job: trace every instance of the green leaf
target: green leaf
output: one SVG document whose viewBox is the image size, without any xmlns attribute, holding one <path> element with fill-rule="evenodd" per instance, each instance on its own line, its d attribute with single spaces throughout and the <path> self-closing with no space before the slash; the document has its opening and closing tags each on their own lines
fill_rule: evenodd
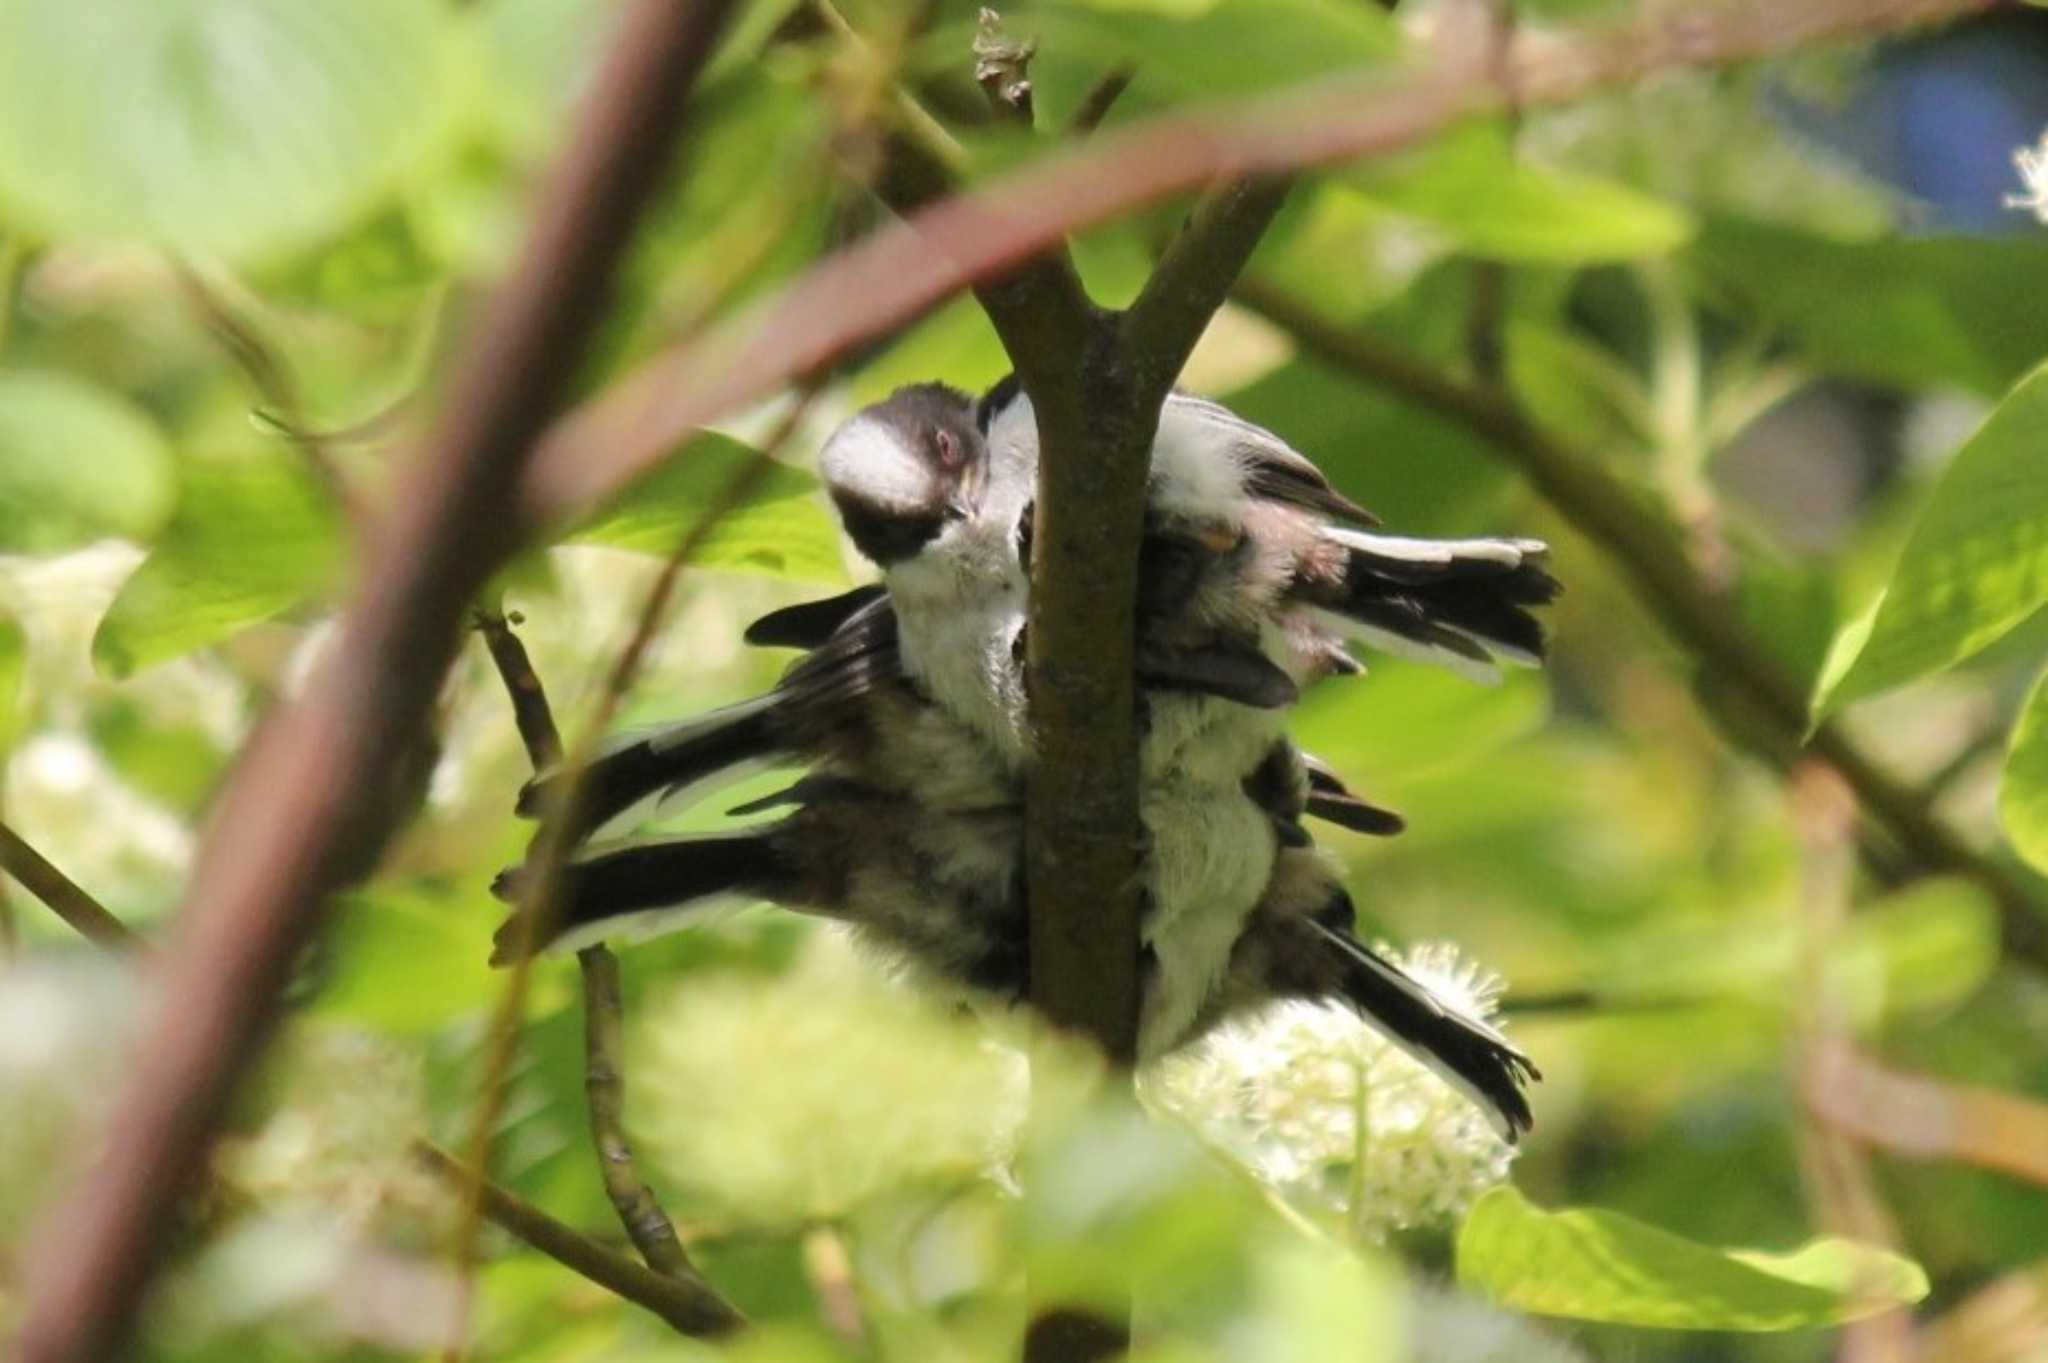
<svg viewBox="0 0 2048 1363">
<path fill-rule="evenodd" d="M 0 613 L 0 757 L 18 736 L 22 722 L 21 704 L 28 659 L 27 639 L 19 622 L 10 614 Z"/>
<path fill-rule="evenodd" d="M 0 206 L 25 227 L 52 235 L 138 237 L 180 251 L 246 260 L 269 256 L 339 230 L 446 145 L 467 84 L 447 7 L 410 0 L 349 0 L 341 5 L 284 0 L 112 0 L 82 5 L 0 0 Z"/>
<path fill-rule="evenodd" d="M 929 380 L 934 373 L 946 375 L 946 381 L 973 393 L 982 391 L 1009 372 L 1012 367 L 992 326 L 974 298 L 963 296 L 938 309 L 860 370 L 853 382 L 851 399 L 860 405 L 880 400 L 902 385 Z"/>
<path fill-rule="evenodd" d="M 1788 333 L 1810 363 L 1838 372 L 1919 390 L 1944 383 L 1996 397 L 2048 353 L 2048 314 L 2037 303 L 2048 290 L 2048 243 L 2037 237 L 1845 241 L 1761 222 L 1726 218 L 1709 220 L 1689 257 L 1724 303 Z"/>
<path fill-rule="evenodd" d="M 227 764 L 228 756 L 197 722 L 166 722 L 156 719 L 131 701 L 121 698 L 94 708 L 88 719 L 88 730 L 102 754 L 130 785 L 182 814 L 198 812 Z"/>
<path fill-rule="evenodd" d="M 324 490 L 296 460 L 280 456 L 189 463 L 177 512 L 161 540 L 125 582 L 96 630 L 92 648 L 95 664 L 116 678 L 211 644 L 297 604 L 322 588 L 339 561 L 341 540 L 338 518 Z"/>
<path fill-rule="evenodd" d="M 1588 175 L 1535 164 L 1516 157 L 1502 125 L 1482 121 L 1453 132 L 1423 148 L 1357 172 L 1351 179 L 1375 203 L 1430 224 L 1469 254 L 1507 262 L 1578 265 L 1619 261 L 1665 254 L 1685 244 L 1694 234 L 1694 222 L 1683 209 L 1616 183 Z"/>
<path fill-rule="evenodd" d="M 502 907 L 489 899 L 431 894 L 423 891 L 380 887 L 348 897 L 329 945 L 333 956 L 314 1010 L 317 1014 L 392 1031 L 427 1031 L 488 1008 L 503 981 L 488 965 L 488 933 L 502 917 Z"/>
<path fill-rule="evenodd" d="M 1572 432 L 1586 449 L 1601 452 L 1642 449 L 1650 443 L 1645 434 L 1653 424 L 1649 399 L 1636 375 L 1615 353 L 1556 324 L 1514 323 L 1505 329 L 1508 381 L 1540 428 Z"/>
<path fill-rule="evenodd" d="M 2000 812 L 2003 825 L 2016 850 L 2035 868 L 2048 873 L 2048 670 L 2044 670 L 2034 685 L 2020 713 L 2013 732 L 2000 795 Z"/>
<path fill-rule="evenodd" d="M 1214 101 L 1382 63 L 1397 53 L 1402 41 L 1394 23 L 1375 9 L 1338 0 L 1217 0 L 1210 5 L 1152 5 L 1110 8 L 1067 2 L 1019 14 L 1006 28 L 1019 39 L 1035 37 L 1040 45 L 1031 70 L 1042 124 L 1063 124 L 1106 72 L 1127 64 L 1137 67 L 1134 83 L 1118 105 L 1122 111 L 1165 105 Z M 919 47 L 919 68 L 934 74 L 956 70 L 972 39 L 971 25 L 937 26 Z"/>
<path fill-rule="evenodd" d="M 1813 713 L 1818 719 L 1852 702 L 1941 670 L 1984 648 L 2048 603 L 2048 477 L 2043 474 L 2041 444 L 2048 435 L 2048 367 L 2024 379 L 1953 459 L 1918 518 L 1890 582 L 1870 614 L 1845 629 L 1823 674 Z"/>
<path fill-rule="evenodd" d="M 1759 1332 L 1809 1328 L 1839 1323 L 1921 1300 L 1929 1290 L 1924 1272 L 1906 1258 L 1838 1237 L 1822 1237 L 1789 1254 L 1726 1250 L 1703 1245 L 1620 1214 L 1588 1208 L 1548 1213 L 1533 1206 L 1512 1186 L 1502 1185 L 1486 1193 L 1473 1208 L 1457 1238 L 1457 1275 L 1461 1285 L 1513 1308 L 1543 1315 L 1661 1328 Z"/>
<path fill-rule="evenodd" d="M 723 512 L 690 559 L 694 566 L 720 567 L 815 582 L 841 582 L 845 577 L 837 526 L 816 495 L 819 484 L 811 474 L 780 464 L 771 464 L 737 506 Z M 762 456 L 752 448 L 724 435 L 702 432 L 567 538 L 572 541 L 598 544 L 668 555 L 729 495 L 728 490 Z"/>
<path fill-rule="evenodd" d="M 0 550 L 51 553 L 109 533 L 145 539 L 159 528 L 175 500 L 176 478 L 172 456 L 147 414 L 111 391 L 55 371 L 0 372 Z"/>
</svg>

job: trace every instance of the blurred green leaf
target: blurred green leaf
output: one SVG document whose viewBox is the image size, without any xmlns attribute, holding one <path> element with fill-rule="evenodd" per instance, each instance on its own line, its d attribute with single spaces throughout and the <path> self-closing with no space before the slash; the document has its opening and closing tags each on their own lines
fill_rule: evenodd
<svg viewBox="0 0 2048 1363">
<path fill-rule="evenodd" d="M 1258 249 L 1257 275 L 1297 295 L 1314 299 L 1319 310 L 1332 319 L 1353 320 L 1397 298 L 1444 249 L 1405 217 L 1379 205 L 1347 182 L 1309 180 L 1293 190 Z"/>
<path fill-rule="evenodd" d="M 1824 671 L 1813 707 L 1817 719 L 1850 702 L 1899 686 L 1968 658 L 2048 603 L 2048 476 L 2044 476 L 2041 448 L 2048 431 L 2048 367 L 2024 379 L 1954 457 L 1920 513 L 1888 586 L 1869 614 L 1843 631 Z"/>
<path fill-rule="evenodd" d="M 86 5 L 0 0 L 0 206 L 25 227 L 54 235 L 139 237 L 174 250 L 245 260 L 272 255 L 338 230 L 446 145 L 469 88 L 447 7 L 404 0 L 352 0 L 346 4 L 305 4 L 295 0 L 112 0 Z"/>
<path fill-rule="evenodd" d="M 827 584 L 846 580 L 837 525 L 819 501 L 817 480 L 805 471 L 772 463 L 738 505 L 723 511 L 690 560 L 694 566 L 726 568 Z M 736 479 L 748 475 L 760 452 L 727 436 L 704 431 L 566 538 L 572 540 L 665 555 L 671 553 L 705 516 L 718 508 Z"/>
<path fill-rule="evenodd" d="M 1744 624 L 1776 655 L 1780 663 L 1802 684 L 1810 688 L 1829 654 L 1837 621 L 1837 583 L 1827 563 L 1790 559 L 1766 546 L 1752 542 L 1738 530 L 1729 537 L 1741 549 L 1741 572 L 1736 584 L 1735 607 Z M 1702 684 L 1719 684 L 1719 677 L 1702 677 Z"/>
<path fill-rule="evenodd" d="M 858 405 L 878 401 L 899 387 L 943 374 L 946 382 L 970 392 L 980 392 L 1011 371 L 1011 365 L 986 315 L 972 297 L 961 297 L 939 308 L 861 369 L 853 380 L 850 399 Z"/>
<path fill-rule="evenodd" d="M 1167 5 L 1111 8 L 1069 0 L 1018 14 L 1006 27 L 1017 38 L 1037 37 L 1039 47 L 1031 69 L 1041 121 L 1051 127 L 1066 122 L 1105 72 L 1132 64 L 1138 74 L 1119 107 L 1129 109 L 1224 99 L 1385 62 L 1398 52 L 1402 41 L 1394 23 L 1377 9 L 1336 0 L 1218 0 L 1197 6 Z M 942 74 L 957 70 L 972 41 L 971 23 L 937 26 L 919 47 L 919 69 Z"/>
<path fill-rule="evenodd" d="M 519 148 L 537 152 L 547 149 L 564 128 L 567 111 L 597 53 L 609 7 L 584 0 L 494 0 L 477 8 L 482 50 L 488 62 L 487 113 L 497 128 Z"/>
<path fill-rule="evenodd" d="M 11 614 L 0 612 L 0 757 L 12 746 L 23 724 L 22 695 L 28 660 L 27 638 L 19 622 Z"/>
<path fill-rule="evenodd" d="M 1559 326 L 1517 322 L 1504 330 L 1509 383 L 1539 427 L 1571 434 L 1572 439 L 1586 449 L 1603 452 L 1639 449 L 1649 443 L 1646 433 L 1653 427 L 1648 397 L 1638 376 L 1613 352 Z"/>
<path fill-rule="evenodd" d="M 2000 928 L 1997 906 L 1983 886 L 1958 876 L 1925 878 L 1858 910 L 1848 923 L 1844 940 L 1829 963 L 1831 985 L 1859 1020 L 1873 1022 L 1952 1007 L 1982 987 L 2001 963 Z"/>
<path fill-rule="evenodd" d="M 1549 689 L 1541 674 L 1522 670 L 1507 672 L 1498 686 L 1478 685 L 1428 665 L 1378 656 L 1361 648 L 1369 669 L 1367 676 L 1328 683 L 1304 699 L 1292 727 L 1301 746 L 1341 769 L 1364 779 L 1413 779 L 1464 765 L 1540 727 L 1549 715 Z"/>
<path fill-rule="evenodd" d="M 1370 164 L 1353 175 L 1352 182 L 1377 204 L 1429 223 L 1469 255 L 1515 263 L 1586 265 L 1661 255 L 1683 246 L 1695 233 L 1691 216 L 1678 206 L 1596 177 L 1536 164 L 1516 157 L 1502 124 L 1476 121 L 1412 152 Z"/>
<path fill-rule="evenodd" d="M 1618 1213 L 1592 1209 L 1545 1212 L 1533 1206 L 1512 1186 L 1502 1185 L 1480 1198 L 1457 1238 L 1459 1284 L 1517 1309 L 1539 1314 L 1660 1328 L 1741 1331 L 1792 1330 L 1839 1323 L 1920 1301 L 1929 1291 L 1925 1274 L 1911 1260 L 1839 1237 L 1824 1237 L 1788 1254 L 1724 1250 L 1688 1240 Z"/>
<path fill-rule="evenodd" d="M 227 763 L 227 755 L 198 724 L 156 722 L 133 703 L 120 701 L 94 708 L 87 726 L 101 752 L 130 784 L 178 812 L 197 812 Z"/>
<path fill-rule="evenodd" d="M 295 458 L 282 455 L 188 462 L 184 470 L 184 486 L 174 520 L 146 559 L 125 582 L 95 632 L 92 647 L 95 664 L 109 676 L 124 677 L 153 664 L 220 641 L 244 627 L 282 612 L 321 590 L 339 563 L 341 547 L 340 524 L 326 491 Z"/>
<path fill-rule="evenodd" d="M 2048 287 L 2048 243 L 2038 237 L 1842 240 L 1749 220 L 1719 217 L 1708 222 L 1689 256 L 1714 292 L 1729 306 L 1787 332 L 1807 361 L 1819 368 L 1916 389 L 1946 383 L 1996 397 L 2048 353 L 2048 314 L 2033 304 Z"/>
<path fill-rule="evenodd" d="M 396 1032 L 427 1031 L 484 1010 L 502 987 L 502 978 L 487 965 L 489 932 L 502 916 L 501 906 L 478 896 L 438 894 L 426 890 L 382 886 L 346 897 L 326 945 L 332 959 L 313 1009 L 317 1015 Z"/>
<path fill-rule="evenodd" d="M 265 295 L 295 305 L 344 313 L 373 320 L 410 321 L 424 304 L 426 292 L 446 280 L 443 264 L 428 251 L 414 218 L 394 208 L 255 279 Z"/>
<path fill-rule="evenodd" d="M 2033 684 L 2014 727 L 2000 794 L 2000 812 L 2003 825 L 2017 852 L 2036 868 L 2048 873 L 2048 669 Z"/>
<path fill-rule="evenodd" d="M 145 540 L 161 526 L 176 497 L 176 470 L 168 447 L 146 414 L 112 391 L 56 371 L 0 372 L 0 551 L 53 552 L 111 533 Z"/>
</svg>

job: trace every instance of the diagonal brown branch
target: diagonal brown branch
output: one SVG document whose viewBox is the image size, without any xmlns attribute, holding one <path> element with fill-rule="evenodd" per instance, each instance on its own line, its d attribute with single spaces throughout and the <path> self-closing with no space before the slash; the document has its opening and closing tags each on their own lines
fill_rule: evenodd
<svg viewBox="0 0 2048 1363">
<path fill-rule="evenodd" d="M 1295 338 L 1305 351 L 1334 368 L 1395 393 L 1467 429 L 1518 470 L 1569 522 L 1624 569 L 1623 577 L 1670 633 L 1699 658 L 1713 679 L 1741 695 L 1770 736 L 1763 742 L 1750 725 L 1729 724 L 1727 715 L 1716 715 L 1732 738 L 1781 765 L 1800 747 L 1807 725 L 1807 696 L 1770 654 L 1745 630 L 1687 560 L 1680 533 L 1648 503 L 1602 470 L 1598 461 L 1531 425 L 1506 398 L 1492 390 L 1463 384 L 1384 344 L 1326 321 L 1298 299 L 1261 281 L 1244 280 L 1235 292 L 1238 300 Z M 2048 964 L 2048 921 L 2038 896 L 2014 872 L 1977 852 L 1934 816 L 1916 792 L 1888 774 L 1835 724 L 1823 724 L 1805 743 L 1842 775 L 1867 813 L 1918 865 L 1930 871 L 1957 871 L 1979 882 L 1998 900 L 2007 949 L 2030 961 Z"/>
<path fill-rule="evenodd" d="M 119 951 L 145 947 L 146 941 L 68 877 L 5 824 L 0 824 L 0 869 L 13 878 L 83 936 L 101 946 Z"/>
<path fill-rule="evenodd" d="M 613 268 L 658 180 L 690 92 L 734 6 L 733 0 L 637 0 L 625 8 L 561 160 L 539 194 L 532 230 L 507 280 L 477 316 L 433 438 L 414 460 L 374 532 L 377 541 L 329 659 L 299 702 L 267 719 L 224 793 L 192 877 L 176 937 L 160 965 L 149 1063 L 129 1077 L 114 1106 L 106 1157 L 57 1201 L 21 1256 L 31 1268 L 16 1356 L 26 1363 L 95 1363 L 119 1354 L 183 1193 L 199 1170 L 237 1080 L 267 1034 L 294 958 L 316 931 L 350 845 L 378 846 L 389 833 L 375 797 L 385 765 L 417 744 L 469 599 L 518 545 L 525 527 L 507 508 L 533 439 L 567 394 L 577 356 L 605 310 Z"/>
<path fill-rule="evenodd" d="M 659 1273 L 565 1225 L 429 1143 L 418 1142 L 413 1152 L 425 1167 L 461 1188 L 478 1188 L 483 1209 L 490 1219 L 525 1243 L 620 1296 L 658 1315 L 681 1334 L 700 1337 L 729 1334 L 746 1323 L 741 1314 L 692 1272 L 672 1274 Z"/>
<path fill-rule="evenodd" d="M 540 522 L 558 522 L 615 492 L 707 422 L 886 332 L 975 280 L 996 276 L 1070 233 L 1171 193 L 1252 172 L 1275 173 L 1412 146 L 1464 117 L 1504 107 L 1507 95 L 1473 54 L 1449 54 L 1396 77 L 1378 73 L 1320 81 L 1247 103 L 1208 106 L 1099 132 L 962 196 L 931 204 L 912 217 L 833 254 L 758 306 L 693 344 L 673 348 L 552 426 L 520 492 L 520 512 Z M 1512 85 L 1525 109 L 1566 103 L 1664 71 L 1735 63 L 1825 43 L 1888 34 L 1989 9 L 1997 0 L 1808 0 L 1797 4 L 1654 8 L 1647 16 L 1575 29 L 1516 34 Z"/>
<path fill-rule="evenodd" d="M 744 1323 L 742 1315 L 711 1288 L 685 1259 L 678 1269 L 666 1269 L 658 1280 L 624 1256 L 551 1217 L 507 1191 L 485 1181 L 478 1191 L 483 1213 L 523 1241 L 625 1299 L 649 1309 L 684 1333 L 703 1336 L 726 1333 Z M 63 915 L 83 935 L 106 949 L 119 950 L 139 944 L 132 933 L 125 938 L 83 925 L 95 914 L 119 926 L 118 921 L 83 889 L 67 881 L 65 895 L 87 910 L 85 916 Z M 429 1142 L 416 1142 L 414 1151 L 425 1165 L 464 1188 L 476 1188 L 479 1182 L 470 1170 Z M 0 825 L 0 838 L 20 841 Z"/>
</svg>

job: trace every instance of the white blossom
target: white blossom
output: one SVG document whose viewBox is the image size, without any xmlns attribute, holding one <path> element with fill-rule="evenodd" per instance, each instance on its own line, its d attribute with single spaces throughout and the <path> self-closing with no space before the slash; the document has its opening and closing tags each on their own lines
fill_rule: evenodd
<svg viewBox="0 0 2048 1363">
<path fill-rule="evenodd" d="M 2024 193 L 2005 196 L 2006 207 L 2029 211 L 2040 221 L 2048 224 L 2048 132 L 2044 132 L 2039 142 L 2032 146 L 2019 147 L 2012 156 L 2025 189 Z"/>
<path fill-rule="evenodd" d="M 1154 1065 L 1143 1080 L 1147 1102 L 1191 1124 L 1206 1141 L 1235 1158 L 1291 1205 L 1312 1216 L 1341 1218 L 1358 1238 L 1379 1241 L 1391 1230 L 1446 1223 L 1461 1213 L 1480 1193 L 1504 1180 L 1513 1151 L 1472 1103 L 1343 1005 L 1287 1000 L 1219 1028 L 1202 1041 Z M 1447 944 L 1417 946 L 1397 960 L 1449 1006 L 1477 1018 L 1491 1018 L 1499 992 L 1499 979 L 1463 959 Z"/>
</svg>

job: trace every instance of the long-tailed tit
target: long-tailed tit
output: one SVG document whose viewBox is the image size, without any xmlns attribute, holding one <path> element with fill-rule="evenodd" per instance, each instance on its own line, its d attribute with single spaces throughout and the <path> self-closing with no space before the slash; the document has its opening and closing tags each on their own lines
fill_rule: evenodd
<svg viewBox="0 0 2048 1363">
<path fill-rule="evenodd" d="M 552 950 L 691 926 L 733 907 L 762 900 L 846 924 L 936 981 L 1007 1002 L 1028 994 L 1028 930 L 1021 870 L 1022 812 L 1016 805 L 934 810 L 907 792 L 878 789 L 838 775 L 811 775 L 771 800 L 795 811 L 774 821 L 721 832 L 588 845 L 564 868 L 554 896 Z M 1140 1058 L 1169 1052 L 1239 1011 L 1279 998 L 1341 999 L 1478 1104 L 1511 1141 L 1531 1124 L 1523 1084 L 1537 1075 L 1529 1059 L 1484 1021 L 1457 1013 L 1351 933 L 1352 905 L 1330 860 L 1304 844 L 1279 850 L 1255 899 L 1240 918 L 1214 980 L 1193 1000 L 1175 997 L 1177 982 L 1152 960 L 1142 976 Z M 1271 753 L 1247 793 L 1275 802 L 1267 811 L 1278 823 L 1299 820 L 1311 779 L 1284 742 Z M 499 962 L 514 952 L 522 926 L 509 922 L 499 935 Z M 502 875 L 496 889 L 511 897 L 530 867 Z"/>
<path fill-rule="evenodd" d="M 989 866 L 1015 865 L 1016 785 L 1027 752 L 1021 659 L 1037 437 L 1028 401 L 1006 384 L 978 403 L 939 385 L 918 385 L 855 417 L 827 444 L 825 478 L 856 545 L 883 568 L 887 598 L 870 589 L 770 616 L 749 637 L 803 645 L 830 638 L 769 696 L 627 742 L 592 768 L 579 832 L 598 826 L 650 791 L 675 788 L 688 797 L 757 761 L 796 758 L 823 768 L 795 790 L 797 813 L 760 831 L 585 851 L 571 870 L 564 897 L 570 931 L 667 906 L 702 906 L 734 891 L 850 919 L 947 977 L 996 988 L 1022 941 L 990 936 L 989 923 L 1021 923 L 1021 910 L 992 909 Z M 1161 415 L 1141 563 L 1139 670 L 1147 711 L 1141 814 L 1148 832 L 1148 969 L 1141 1048 L 1153 1054 L 1185 1039 L 1239 997 L 1340 993 L 1491 1105 L 1510 1129 L 1527 1122 L 1518 1087 L 1528 1063 L 1496 1037 L 1471 1030 L 1347 935 L 1350 902 L 1298 829 L 1302 811 L 1383 833 L 1399 821 L 1351 796 L 1326 772 L 1300 771 L 1298 810 L 1282 814 L 1254 788 L 1284 752 L 1277 713 L 1305 683 L 1351 666 L 1338 639 L 1358 636 L 1476 673 L 1491 670 L 1490 654 L 1532 662 L 1542 640 L 1528 609 L 1556 591 L 1530 541 L 1412 541 L 1370 533 L 1369 518 L 1283 442 L 1212 404 L 1176 395 Z M 1314 917 L 1271 907 L 1290 882 L 1310 885 Z M 946 868 L 974 868 L 955 884 Z"/>
</svg>

